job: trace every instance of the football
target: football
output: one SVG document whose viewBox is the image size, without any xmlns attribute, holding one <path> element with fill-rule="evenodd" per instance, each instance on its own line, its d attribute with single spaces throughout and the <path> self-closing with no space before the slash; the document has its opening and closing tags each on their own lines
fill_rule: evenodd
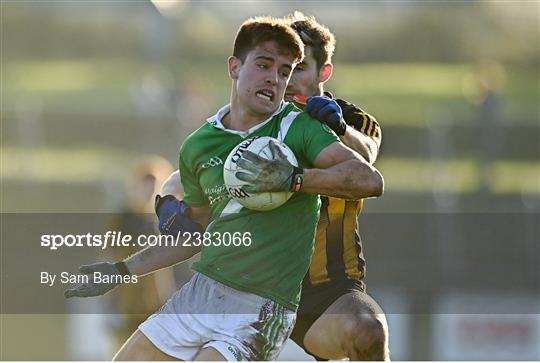
<svg viewBox="0 0 540 363">
<path fill-rule="evenodd" d="M 243 141 L 232 150 L 224 163 L 223 174 L 225 185 L 230 196 L 246 208 L 258 211 L 266 211 L 274 209 L 282 205 L 291 197 L 293 193 L 287 192 L 275 192 L 255 193 L 251 194 L 242 189 L 242 186 L 249 184 L 249 183 L 236 178 L 236 171 L 246 171 L 237 165 L 237 163 L 245 149 L 267 159 L 272 159 L 272 153 L 269 146 L 270 139 L 274 141 L 285 155 L 291 164 L 298 166 L 298 163 L 294 154 L 290 148 L 285 144 L 277 139 L 266 136 L 260 137 L 250 138 Z"/>
</svg>

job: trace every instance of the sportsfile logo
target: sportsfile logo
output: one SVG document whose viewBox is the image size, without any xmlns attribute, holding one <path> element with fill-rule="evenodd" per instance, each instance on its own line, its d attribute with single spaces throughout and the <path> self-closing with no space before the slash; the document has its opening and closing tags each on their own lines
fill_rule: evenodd
<svg viewBox="0 0 540 363">
<path fill-rule="evenodd" d="M 203 169 L 205 169 L 218 166 L 223 164 L 224 163 L 222 159 L 216 156 L 210 159 L 204 164 L 202 166 Z"/>
</svg>

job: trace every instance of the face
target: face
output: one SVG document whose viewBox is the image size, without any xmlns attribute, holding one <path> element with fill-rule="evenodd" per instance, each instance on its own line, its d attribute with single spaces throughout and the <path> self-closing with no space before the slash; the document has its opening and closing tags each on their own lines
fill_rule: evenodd
<svg viewBox="0 0 540 363">
<path fill-rule="evenodd" d="M 306 45 L 305 50 L 305 56 L 303 61 L 296 66 L 287 87 L 285 95 L 285 101 L 292 102 L 294 94 L 300 94 L 308 97 L 311 96 L 319 95 L 320 91 L 319 87 L 320 81 L 320 71 L 317 66 L 313 53 L 312 47 Z"/>
<path fill-rule="evenodd" d="M 231 77 L 235 80 L 236 94 L 240 103 L 245 107 L 248 112 L 254 115 L 263 116 L 269 115 L 275 112 L 278 108 L 283 98 L 290 76 L 295 65 L 293 56 L 286 53 L 273 41 L 268 41 L 260 44 L 248 53 L 244 62 L 234 57 L 229 58 L 229 70 Z"/>
</svg>

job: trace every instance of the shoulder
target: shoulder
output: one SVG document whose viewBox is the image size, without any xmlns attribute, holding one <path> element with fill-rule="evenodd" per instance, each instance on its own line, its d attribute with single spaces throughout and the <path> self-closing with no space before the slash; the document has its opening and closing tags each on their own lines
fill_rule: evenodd
<svg viewBox="0 0 540 363">
<path fill-rule="evenodd" d="M 298 109 L 300 112 L 295 116 L 293 124 L 293 129 L 300 131 L 304 134 L 321 133 L 331 135 L 335 135 L 333 132 L 326 124 L 322 123 L 316 119 L 311 117 L 308 113 L 302 110 Z"/>
<path fill-rule="evenodd" d="M 299 123 L 305 124 L 310 122 L 317 121 L 314 119 L 308 114 L 291 102 L 285 104 L 282 109 L 277 115 L 279 120 L 283 123 L 288 123 L 292 124 L 293 122 L 296 124 L 301 124 Z"/>
<path fill-rule="evenodd" d="M 203 125 L 186 137 L 182 144 L 180 148 L 180 153 L 188 152 L 193 149 L 194 146 L 198 145 L 212 132 L 214 127 L 206 121 Z"/>
</svg>

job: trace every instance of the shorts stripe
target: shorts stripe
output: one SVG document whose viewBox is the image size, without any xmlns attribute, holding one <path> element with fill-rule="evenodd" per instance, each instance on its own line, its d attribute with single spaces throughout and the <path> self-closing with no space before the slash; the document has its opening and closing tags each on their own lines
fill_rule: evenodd
<svg viewBox="0 0 540 363">
<path fill-rule="evenodd" d="M 278 305 L 273 302 L 272 305 L 272 310 L 271 315 L 268 320 L 268 323 L 265 325 L 264 336 L 266 340 L 265 344 L 263 348 L 263 360 L 266 360 L 267 355 L 269 346 L 271 341 L 271 336 L 273 325 L 275 324 L 276 314 L 276 306 Z"/>
<path fill-rule="evenodd" d="M 278 354 L 280 350 L 292 331 L 293 326 L 290 323 L 290 317 L 288 313 L 287 314 L 287 309 L 283 307 L 283 312 L 281 316 L 281 321 L 280 328 L 276 337 L 274 341 L 274 346 L 276 342 L 280 342 L 279 346 L 274 348 L 271 353 L 274 357 Z M 282 328 L 287 325 L 287 330 Z"/>
<path fill-rule="evenodd" d="M 285 309 L 284 307 L 280 305 L 280 310 L 278 327 L 276 330 L 274 335 L 272 339 L 272 346 L 268 354 L 272 354 L 273 352 L 276 348 L 276 343 L 279 341 L 280 333 L 283 332 L 284 323 Z"/>
<path fill-rule="evenodd" d="M 267 360 L 268 355 L 274 345 L 273 337 L 276 329 L 279 325 L 279 315 L 276 310 L 280 307 L 278 303 L 272 302 L 272 311 L 267 324 L 265 324 L 265 328 L 263 334 L 266 341 L 263 350 L 262 360 Z"/>
<path fill-rule="evenodd" d="M 269 337 L 266 345 L 264 350 L 265 358 L 266 359 L 271 356 L 276 347 L 276 343 L 280 333 L 283 329 L 284 317 L 285 308 L 282 306 L 276 303 L 277 308 L 274 312 L 273 322 Z"/>
<path fill-rule="evenodd" d="M 275 338 L 278 330 L 280 326 L 280 322 L 281 314 L 280 315 L 281 306 L 277 305 L 276 308 L 275 320 L 272 329 L 270 333 L 268 344 L 268 347 L 265 353 L 266 354 L 265 356 L 267 357 L 275 346 Z"/>
</svg>

